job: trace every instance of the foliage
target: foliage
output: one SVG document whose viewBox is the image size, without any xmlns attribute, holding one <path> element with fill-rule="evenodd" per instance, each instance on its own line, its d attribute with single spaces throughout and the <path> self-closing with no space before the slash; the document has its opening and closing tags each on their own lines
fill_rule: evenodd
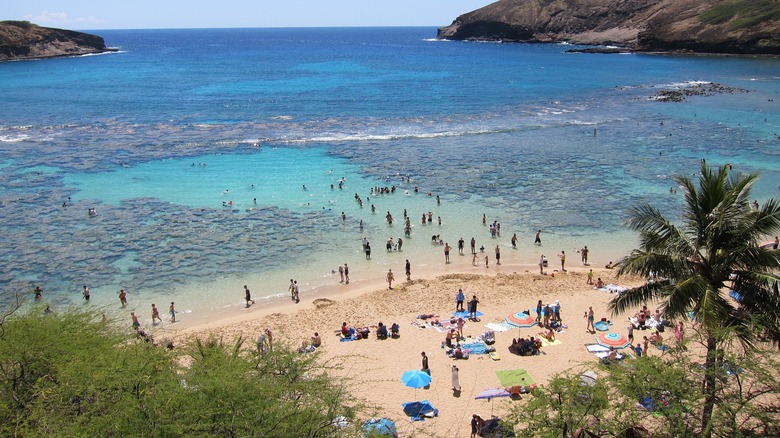
<svg viewBox="0 0 780 438">
<path fill-rule="evenodd" d="M 308 437 L 331 436 L 339 433 L 330 424 L 338 415 L 353 420 L 356 411 L 342 401 L 343 388 L 333 383 L 312 355 L 302 355 L 276 345 L 272 353 L 262 356 L 241 349 L 241 339 L 231 346 L 212 341 L 202 342 L 178 352 L 144 342 L 103 322 L 95 314 L 69 310 L 57 315 L 45 314 L 37 308 L 27 314 L 7 316 L 2 322 L 3 334 L 0 338 L 0 436 L 190 436 L 194 435 L 233 436 L 287 436 Z"/>
<path fill-rule="evenodd" d="M 730 28 L 734 30 L 751 27 L 759 23 L 780 20 L 780 3 L 775 0 L 738 0 L 731 3 L 720 4 L 700 13 L 699 18 L 702 22 L 710 24 L 719 24 L 731 21 Z"/>
<path fill-rule="evenodd" d="M 571 431 L 592 425 L 595 420 L 603 417 L 608 407 L 607 390 L 603 383 L 598 381 L 592 386 L 581 382 L 578 374 L 566 374 L 554 378 L 542 389 L 535 390 L 532 397 L 520 409 L 516 409 L 505 419 L 508 424 L 514 424 L 521 436 L 548 437 L 560 437 L 563 431 Z"/>
<path fill-rule="evenodd" d="M 638 436 L 660 438 L 699 437 L 699 414 L 705 404 L 700 382 L 705 370 L 692 359 L 690 353 L 681 349 L 674 349 L 661 356 L 645 356 L 599 366 L 599 377 L 594 388 L 584 385 L 579 374 L 570 372 L 554 377 L 549 385 L 539 390 L 525 403 L 514 409 L 506 418 L 522 435 L 538 437 L 619 437 Z M 772 350 L 740 350 L 738 354 L 724 355 L 723 365 L 718 370 L 718 407 L 713 416 L 713 434 L 719 437 L 741 437 L 780 436 L 780 381 L 778 377 L 778 353 Z"/>
<path fill-rule="evenodd" d="M 645 203 L 631 209 L 627 225 L 640 234 L 640 247 L 619 262 L 618 276 L 635 275 L 651 279 L 645 285 L 628 290 L 613 299 L 609 306 L 615 315 L 649 302 L 659 302 L 669 320 L 688 320 L 690 314 L 702 333 L 706 352 L 703 381 L 705 399 L 700 426 L 704 436 L 712 433 L 711 416 L 716 404 L 722 401 L 716 398 L 718 368 L 722 365 L 718 352 L 732 337 L 736 337 L 744 348 L 753 348 L 756 338 L 759 320 L 764 331 L 776 334 L 780 321 L 780 296 L 776 289 L 780 267 L 780 251 L 758 247 L 757 241 L 780 230 L 780 206 L 776 199 L 768 199 L 761 208 L 753 209 L 750 204 L 750 192 L 758 176 L 730 173 L 727 165 L 714 170 L 702 163 L 697 181 L 684 175 L 675 178 L 684 195 L 685 203 L 680 225 L 673 224 L 656 209 Z M 723 291 L 729 287 L 740 292 L 742 299 L 736 306 Z"/>
</svg>

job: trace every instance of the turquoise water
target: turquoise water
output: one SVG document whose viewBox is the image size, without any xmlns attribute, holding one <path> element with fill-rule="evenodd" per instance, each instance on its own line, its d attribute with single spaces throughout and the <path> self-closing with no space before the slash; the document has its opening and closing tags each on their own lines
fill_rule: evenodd
<svg viewBox="0 0 780 438">
<path fill-rule="evenodd" d="M 570 54 L 566 45 L 488 44 L 432 41 L 435 28 L 352 28 L 348 29 L 240 29 L 109 31 L 98 32 L 121 51 L 108 55 L 0 64 L 0 224 L 5 238 L 0 250 L 0 280 L 6 300 L 15 289 L 39 283 L 57 305 L 77 301 L 83 284 L 90 284 L 95 302 L 114 305 L 119 288 L 128 289 L 131 302 L 145 309 L 152 301 L 176 300 L 179 308 L 201 313 L 242 304 L 241 285 L 248 283 L 256 296 L 283 295 L 290 277 L 300 279 L 304 292 L 336 281 L 332 272 L 339 264 L 350 263 L 355 280 L 381 276 L 390 268 L 399 273 L 408 257 L 415 270 L 471 269 L 470 257 L 459 257 L 451 267 L 444 266 L 442 249 L 429 241 L 435 233 L 454 246 L 459 238 L 474 238 L 491 254 L 500 244 L 504 261 L 532 269 L 542 252 L 551 258 L 564 249 L 574 261 L 576 249 L 588 244 L 593 262 L 603 264 L 633 248 L 636 239 L 621 227 L 627 207 L 646 199 L 671 214 L 681 199 L 669 194 L 672 174 L 696 172 L 701 158 L 714 165 L 731 163 L 736 171 L 762 173 L 754 195 L 759 201 L 777 195 L 780 182 L 780 59 L 762 58 Z M 714 82 L 735 88 L 733 92 L 688 98 L 680 104 L 655 101 L 658 90 L 678 89 L 697 81 Z M 481 215 L 501 223 L 502 237 L 492 239 Z M 404 237 L 403 252 L 385 252 L 385 239 Z M 410 237 L 403 234 L 403 208 L 407 209 L 413 229 Z M 362 254 L 362 237 L 369 239 L 374 250 L 370 262 Z M 535 229 L 543 229 L 543 247 L 530 246 Z M 371 187 L 397 187 L 393 194 L 372 195 Z M 431 211 L 435 224 L 421 224 L 421 214 Z M 514 251 L 508 243 L 516 232 L 521 246 Z M 384 219 L 389 210 L 396 221 L 391 225 Z"/>
</svg>

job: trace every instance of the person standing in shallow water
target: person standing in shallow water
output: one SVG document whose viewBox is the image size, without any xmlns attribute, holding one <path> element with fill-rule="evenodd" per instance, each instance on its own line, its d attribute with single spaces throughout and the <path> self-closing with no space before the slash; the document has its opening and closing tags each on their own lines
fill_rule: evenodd
<svg viewBox="0 0 780 438">
<path fill-rule="evenodd" d="M 244 285 L 245 293 L 246 306 L 247 308 L 251 306 L 249 305 L 255 304 L 255 302 L 252 298 L 251 300 L 251 295 L 250 290 L 249 290 L 247 285 Z"/>
<path fill-rule="evenodd" d="M 344 272 L 345 280 L 345 284 L 349 284 L 349 268 L 346 262 L 344 265 Z"/>
<path fill-rule="evenodd" d="M 156 324 L 155 320 L 159 320 L 159 322 L 162 322 L 162 320 L 160 316 L 159 311 L 155 304 L 152 304 L 152 320 L 153 324 Z"/>
<path fill-rule="evenodd" d="M 121 289 L 119 295 L 120 302 L 122 306 L 123 307 L 127 305 L 127 302 L 126 293 L 124 289 Z"/>
<path fill-rule="evenodd" d="M 83 289 L 83 297 L 86 302 L 89 302 L 90 298 L 90 291 L 88 286 L 84 284 Z"/>
<path fill-rule="evenodd" d="M 169 314 L 171 318 L 171 322 L 174 323 L 176 322 L 176 312 L 174 304 L 174 302 L 171 302 L 169 308 Z"/>
<path fill-rule="evenodd" d="M 500 252 L 500 246 L 498 245 L 496 245 L 495 251 L 496 263 L 497 265 L 501 265 L 500 260 L 501 255 Z"/>
<path fill-rule="evenodd" d="M 540 244 L 542 243 L 541 240 L 540 235 L 542 231 L 543 230 L 537 230 L 535 237 L 534 244 L 542 245 Z"/>
</svg>

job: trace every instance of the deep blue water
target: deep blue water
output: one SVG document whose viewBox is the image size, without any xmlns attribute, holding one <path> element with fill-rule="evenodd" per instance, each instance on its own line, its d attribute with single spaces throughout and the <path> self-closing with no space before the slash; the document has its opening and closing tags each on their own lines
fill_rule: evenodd
<svg viewBox="0 0 780 438">
<path fill-rule="evenodd" d="M 202 290 L 191 285 L 217 279 L 240 283 L 253 274 L 267 279 L 258 294 L 282 291 L 292 268 L 312 286 L 325 283 L 335 260 L 361 263 L 360 236 L 369 235 L 378 250 L 386 237 L 401 235 L 383 222 L 385 210 L 399 218 L 404 207 L 418 225 L 420 213 L 433 209 L 444 218 L 443 237 L 451 240 L 480 233 L 483 212 L 526 240 L 535 228 L 544 228 L 552 253 L 590 243 L 592 254 L 617 254 L 634 244 L 611 236 L 620 231 L 627 207 L 644 199 L 671 213 L 681 200 L 669 195 L 670 175 L 696 172 L 701 158 L 714 165 L 731 163 L 737 171 L 763 174 L 754 194 L 760 200 L 777 195 L 780 178 L 780 59 L 702 56 L 601 55 L 566 53 L 571 46 L 432 41 L 435 28 L 323 29 L 106 30 L 97 32 L 121 52 L 107 55 L 0 63 L 0 222 L 5 238 L 0 250 L 0 284 L 7 291 L 43 282 L 61 301 L 87 283 L 110 292 L 124 286 L 146 299 L 164 290 L 207 307 L 220 305 L 220 297 L 196 297 L 174 289 Z M 690 97 L 680 104 L 654 101 L 659 90 L 675 89 L 695 81 L 713 82 L 738 89 L 732 93 Z M 374 199 L 380 212 L 373 214 L 354 203 L 354 193 L 364 197 L 377 185 L 398 185 L 397 195 Z M 421 238 L 406 245 L 418 262 L 435 267 L 429 242 Z M 376 273 L 398 262 L 393 254 L 380 254 L 362 270 Z M 521 247 L 516 262 L 535 264 L 539 249 Z M 443 196 L 443 206 L 432 204 L 427 192 Z M 343 176 L 348 184 L 342 191 L 329 189 Z M 91 206 L 99 210 L 97 219 L 84 217 Z M 419 196 L 401 194 L 419 185 Z M 355 223 L 362 218 L 366 227 L 361 233 Z M 401 184 L 401 174 L 413 180 Z"/>
</svg>

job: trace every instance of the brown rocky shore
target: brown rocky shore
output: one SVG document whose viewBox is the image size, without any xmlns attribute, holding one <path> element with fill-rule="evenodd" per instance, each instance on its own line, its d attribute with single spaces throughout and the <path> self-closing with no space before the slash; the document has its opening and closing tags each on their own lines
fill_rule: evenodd
<svg viewBox="0 0 780 438">
<path fill-rule="evenodd" d="M 106 47 L 104 39 L 96 35 L 69 30 L 41 27 L 26 21 L 0 21 L 0 61 L 27 59 L 37 59 L 84 55 L 116 51 L 116 49 Z"/>
<path fill-rule="evenodd" d="M 780 2 L 772 0 L 629 0 L 617 2 L 613 0 L 499 0 L 484 7 L 460 16 L 450 25 L 439 29 L 437 39 L 520 42 L 568 42 L 574 44 L 605 46 L 617 46 L 632 51 L 643 52 L 737 54 L 780 54 Z"/>
</svg>

